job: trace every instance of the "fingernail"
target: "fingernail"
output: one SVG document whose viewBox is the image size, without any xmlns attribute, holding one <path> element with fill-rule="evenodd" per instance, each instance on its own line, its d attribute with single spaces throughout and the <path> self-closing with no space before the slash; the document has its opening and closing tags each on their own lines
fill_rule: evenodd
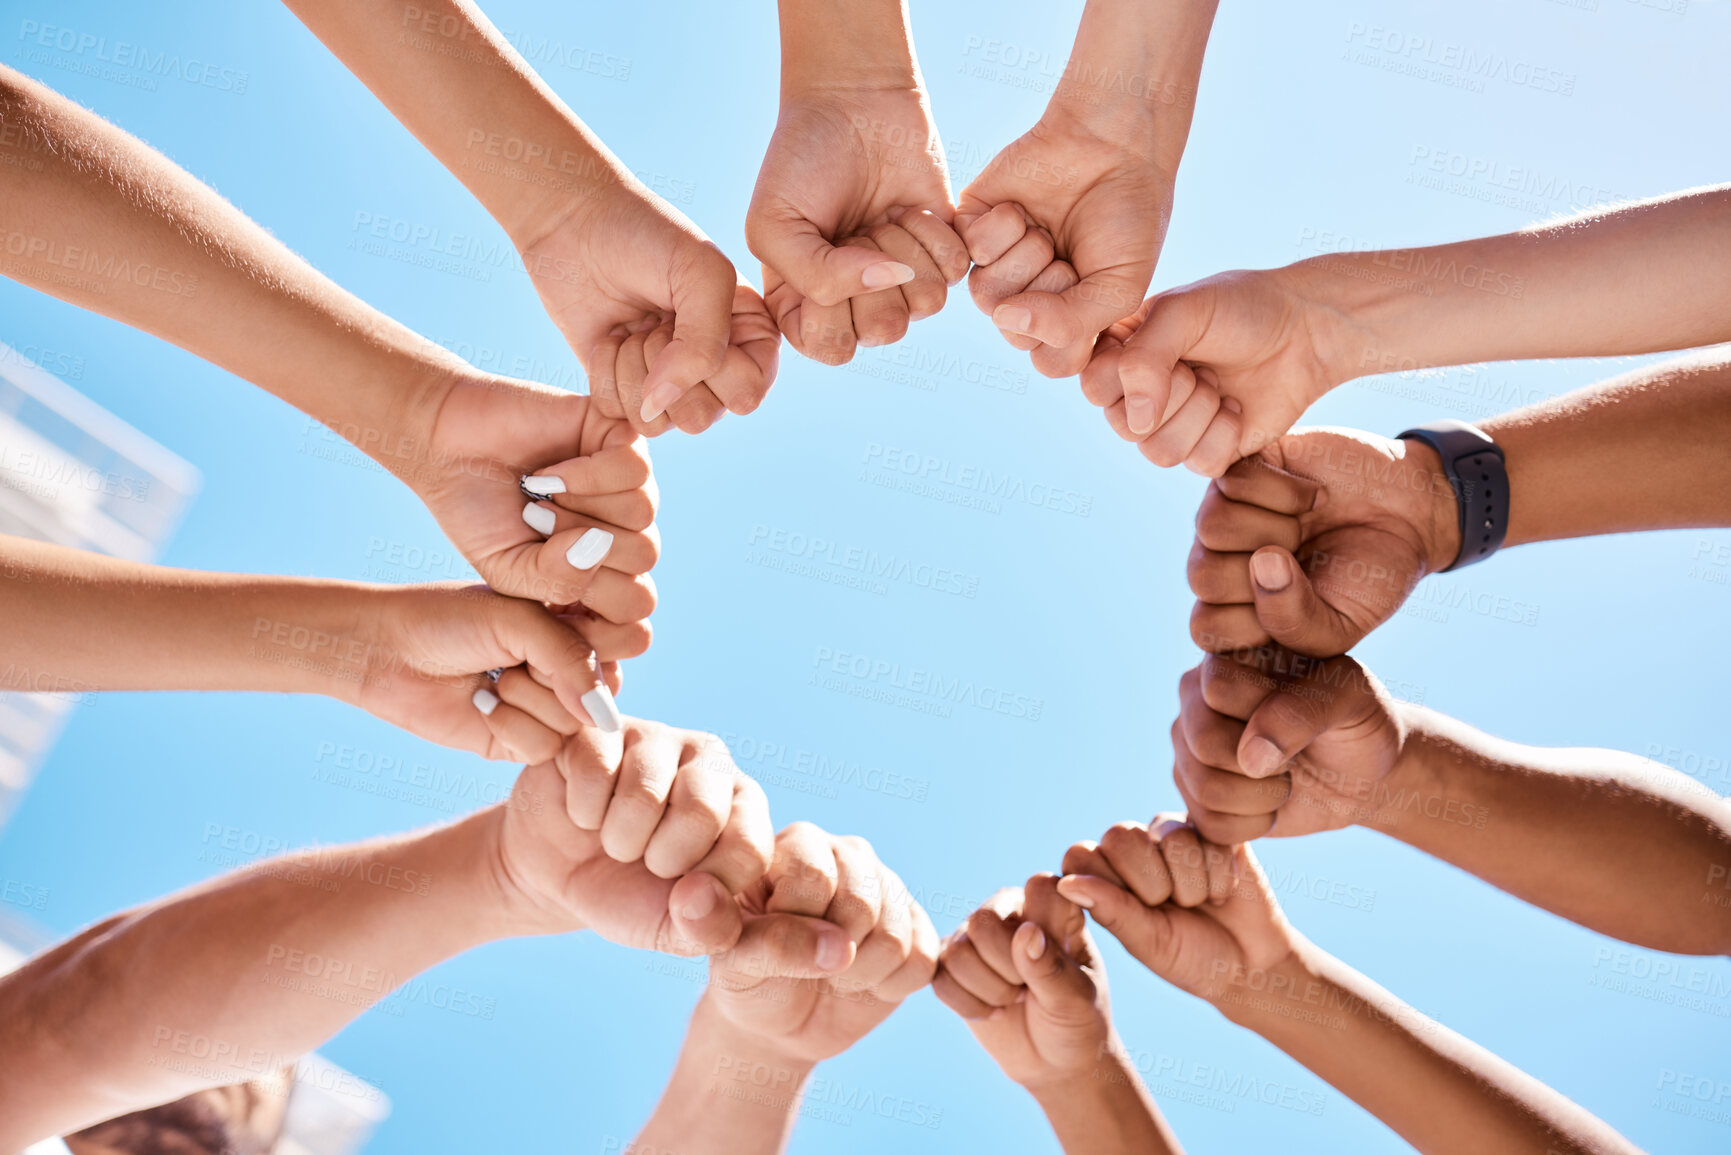
<svg viewBox="0 0 1731 1155">
<path fill-rule="evenodd" d="M 1126 419 L 1132 432 L 1141 435 L 1152 433 L 1156 419 L 1155 407 L 1151 398 L 1139 395 L 1130 395 L 1125 397 Z"/>
<path fill-rule="evenodd" d="M 662 382 L 646 393 L 642 402 L 641 416 L 644 421 L 653 421 L 662 415 L 672 403 L 676 401 L 682 392 L 674 382 Z"/>
<path fill-rule="evenodd" d="M 1027 336 L 1033 320 L 1031 309 L 1020 306 L 1001 306 L 993 312 L 993 324 L 1000 329 Z"/>
<path fill-rule="evenodd" d="M 587 531 L 567 550 L 566 559 L 577 570 L 588 570 L 598 564 L 608 553 L 614 540 L 614 535 L 608 531 L 592 528 Z"/>
<path fill-rule="evenodd" d="M 1060 878 L 1055 887 L 1060 895 L 1075 905 L 1086 910 L 1091 910 L 1094 906 L 1094 899 L 1084 892 L 1080 884 L 1071 877 Z"/>
<path fill-rule="evenodd" d="M 861 274 L 861 283 L 868 289 L 884 289 L 904 284 L 914 279 L 915 271 L 910 267 L 899 262 L 887 261 L 868 266 Z"/>
<path fill-rule="evenodd" d="M 522 512 L 523 521 L 537 532 L 545 536 L 554 534 L 556 526 L 556 514 L 552 508 L 531 502 L 525 506 Z"/>
<path fill-rule="evenodd" d="M 711 882 L 707 884 L 681 908 L 681 916 L 689 921 L 696 921 L 706 917 L 715 910 L 718 900 L 715 883 Z"/>
<path fill-rule="evenodd" d="M 500 703 L 500 698 L 490 690 L 483 687 L 476 690 L 472 696 L 472 702 L 476 709 L 484 715 L 490 716 Z"/>
<path fill-rule="evenodd" d="M 1263 775 L 1272 773 L 1283 763 L 1284 759 L 1279 748 L 1267 738 L 1258 736 L 1247 742 L 1241 758 L 1241 764 L 1244 769 L 1254 774 Z"/>
<path fill-rule="evenodd" d="M 1025 954 L 1031 960 L 1038 960 L 1044 955 L 1047 944 L 1047 940 L 1043 930 L 1036 926 L 1025 947 Z"/>
<path fill-rule="evenodd" d="M 887 215 L 892 222 L 898 222 L 909 210 L 907 206 L 893 206 L 887 210 Z"/>
<path fill-rule="evenodd" d="M 1230 397 L 1222 398 L 1221 407 L 1235 414 L 1241 414 L 1243 410 L 1243 406 L 1237 399 Z"/>
<path fill-rule="evenodd" d="M 1181 829 L 1187 825 L 1183 818 L 1175 817 L 1169 817 L 1157 822 L 1150 831 L 1156 842 L 1162 841 L 1176 830 Z"/>
<path fill-rule="evenodd" d="M 599 729 L 605 733 L 618 733 L 622 728 L 622 718 L 609 688 L 603 684 L 583 694 L 579 700 Z"/>
<path fill-rule="evenodd" d="M 567 488 L 563 480 L 557 476 L 547 475 L 525 475 L 520 480 L 520 486 L 524 491 L 539 497 L 543 497 L 566 492 Z"/>
<path fill-rule="evenodd" d="M 814 961 L 819 970 L 833 973 L 841 970 L 846 966 L 848 940 L 842 932 L 837 930 L 824 933 L 820 936 L 815 950 Z"/>
<path fill-rule="evenodd" d="M 1263 589 L 1272 592 L 1284 591 L 1291 584 L 1292 578 L 1289 564 L 1284 556 L 1275 552 L 1258 552 L 1251 557 L 1250 565 L 1257 585 Z"/>
</svg>

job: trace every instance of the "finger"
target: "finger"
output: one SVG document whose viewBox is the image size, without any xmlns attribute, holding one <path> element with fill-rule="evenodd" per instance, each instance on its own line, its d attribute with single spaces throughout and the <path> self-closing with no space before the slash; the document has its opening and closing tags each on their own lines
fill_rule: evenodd
<svg viewBox="0 0 1731 1155">
<path fill-rule="evenodd" d="M 504 703 L 523 713 L 560 738 L 573 733 L 583 722 L 566 709 L 552 689 L 532 675 L 527 667 L 519 666 L 504 670 L 491 689 Z M 551 750 L 531 761 L 543 761 L 551 758 L 557 750 Z M 597 687 L 601 686 L 598 668 L 595 672 Z"/>
<path fill-rule="evenodd" d="M 523 507 L 521 518 L 530 528 L 552 539 L 560 539 L 566 544 L 567 562 L 571 567 L 587 570 L 604 560 L 608 568 L 627 574 L 649 573 L 659 559 L 660 542 L 659 533 L 653 525 L 635 532 L 598 522 L 594 518 L 565 510 L 545 502 L 530 502 Z"/>
<path fill-rule="evenodd" d="M 1096 876 L 1076 874 L 1064 876 L 1057 885 L 1060 895 L 1088 911 L 1094 920 L 1122 943 L 1132 956 L 1157 972 L 1165 967 L 1171 951 L 1171 921 L 1167 911 L 1145 905 L 1135 895 Z"/>
<path fill-rule="evenodd" d="M 1175 775 L 1174 781 L 1187 808 L 1188 819 L 1205 839 L 1221 845 L 1233 845 L 1270 835 L 1279 813 L 1243 816 L 1227 814 L 1211 810 L 1191 797 L 1187 784 Z"/>
<path fill-rule="evenodd" d="M 1158 815 L 1149 832 L 1157 843 L 1171 880 L 1171 901 L 1182 907 L 1194 907 L 1203 903 L 1208 895 L 1207 873 L 1199 835 L 1178 815 Z"/>
<path fill-rule="evenodd" d="M 726 414 L 726 407 L 706 384 L 700 383 L 681 394 L 667 409 L 666 416 L 673 426 L 685 433 L 695 435 L 703 432 L 710 428 Z"/>
<path fill-rule="evenodd" d="M 774 267 L 779 275 L 808 301 L 826 307 L 839 306 L 855 295 L 896 287 L 913 279 L 915 271 L 873 249 L 832 245 L 813 222 L 787 212 L 778 219 L 748 218 L 748 242 L 752 252 L 765 264 Z"/>
<path fill-rule="evenodd" d="M 1031 998 L 1047 1009 L 1056 1011 L 1082 1009 L 1094 1011 L 1094 988 L 1092 980 L 1062 951 L 1061 947 L 1043 927 L 1033 922 L 1024 922 L 1016 931 L 1012 946 L 1014 960 Z"/>
<path fill-rule="evenodd" d="M 913 943 L 913 921 L 905 888 L 885 868 L 879 867 L 888 877 L 883 882 L 887 885 L 892 879 L 901 896 L 888 898 L 882 905 L 877 923 L 859 946 L 854 964 L 847 973 L 850 983 L 866 989 L 872 988 L 899 970 L 908 957 Z"/>
<path fill-rule="evenodd" d="M 852 327 L 858 346 L 875 347 L 894 343 L 906 334 L 909 316 L 908 306 L 901 287 L 854 296 L 848 303 Z M 843 244 L 876 250 L 875 244 L 866 236 L 849 237 Z"/>
<path fill-rule="evenodd" d="M 851 965 L 856 947 L 841 929 L 819 918 L 777 912 L 748 919 L 734 948 L 713 958 L 712 979 L 728 989 L 749 989 L 770 978 L 820 978 L 842 974 Z M 717 977 L 716 969 L 725 973 Z"/>
<path fill-rule="evenodd" d="M 1063 857 L 1061 870 L 1065 874 L 1077 873 L 1093 875 L 1104 879 L 1116 886 L 1128 887 L 1124 881 L 1111 866 L 1100 849 L 1099 844 L 1090 839 L 1072 844 Z"/>
<path fill-rule="evenodd" d="M 500 615 L 492 621 L 496 642 L 514 658 L 513 667 L 527 663 L 528 670 L 501 676 L 502 688 L 496 687 L 492 691 L 512 706 L 536 716 L 551 729 L 565 735 L 575 731 L 573 720 L 617 733 L 620 718 L 610 691 L 602 679 L 594 649 L 586 638 L 569 623 L 532 602 L 510 599 L 497 599 Z M 537 686 L 550 692 L 539 693 Z"/>
<path fill-rule="evenodd" d="M 1227 817 L 1271 817 L 1291 796 L 1291 780 L 1289 775 L 1283 774 L 1257 780 L 1234 771 L 1205 765 L 1186 750 L 1175 752 L 1174 773 L 1176 782 L 1181 782 L 1187 802 L 1204 807 L 1215 814 Z M 1219 841 L 1213 834 L 1208 834 L 1210 840 Z"/>
<path fill-rule="evenodd" d="M 1229 718 L 1247 720 L 1267 697 L 1280 689 L 1281 680 L 1247 662 L 1220 655 L 1208 655 L 1199 667 L 1201 697 L 1210 709 Z M 1235 742 L 1231 764 L 1235 768 L 1237 747 Z"/>
<path fill-rule="evenodd" d="M 823 914 L 830 921 L 841 927 L 856 944 L 862 943 L 878 923 L 885 899 L 878 858 L 868 842 L 856 836 L 844 836 L 831 840 L 837 878 L 834 895 Z"/>
<path fill-rule="evenodd" d="M 618 345 L 609 382 L 629 424 L 638 432 L 651 435 L 665 428 L 667 423 L 661 420 L 646 423 L 641 416 L 643 401 L 643 385 L 648 373 L 648 361 L 645 351 L 648 335 L 660 322 L 650 317 L 651 328 L 638 328 L 625 336 Z"/>
<path fill-rule="evenodd" d="M 965 924 L 965 929 L 981 958 L 991 969 L 1007 982 L 1020 983 L 1019 973 L 1015 967 L 1011 950 L 1011 940 L 1015 927 L 1021 920 L 1019 909 L 1021 898 L 1021 888 L 1015 888 L 1001 901 L 989 904 L 972 913 Z"/>
<path fill-rule="evenodd" d="M 684 955 L 712 954 L 735 947 L 743 928 L 743 919 L 740 908 L 720 881 L 707 873 L 694 872 L 677 879 L 669 895 L 669 910 L 673 933 L 673 953 Z"/>
<path fill-rule="evenodd" d="M 1056 890 L 1057 875 L 1047 872 L 1042 872 L 1029 878 L 1024 885 L 1024 919 L 1037 923 L 1049 938 L 1066 954 L 1076 955 L 1081 946 L 1081 939 L 1085 929 L 1085 919 L 1082 910 L 1061 897 Z"/>
<path fill-rule="evenodd" d="M 937 999 L 965 1020 L 974 1021 L 986 1019 L 995 1008 L 963 989 L 948 971 L 940 968 L 931 983 Z"/>
<path fill-rule="evenodd" d="M 1215 486 L 1211 485 L 1205 494 L 1196 517 L 1196 538 L 1208 549 L 1218 552 L 1252 552 L 1266 545 L 1279 545 L 1290 551 L 1297 549 L 1302 539 L 1298 518 L 1259 507 L 1230 500 Z"/>
<path fill-rule="evenodd" d="M 1120 379 L 1121 343 L 1102 335 L 1094 353 L 1080 375 L 1080 383 L 1084 396 L 1090 402 L 1103 410 L 1123 401 L 1124 396 Z M 1122 434 L 1133 440 L 1137 437 L 1126 426 Z"/>
<path fill-rule="evenodd" d="M 931 256 L 910 232 L 896 224 L 884 224 L 871 230 L 870 237 L 881 251 L 915 270 L 915 278 L 899 287 L 911 321 L 931 316 L 941 311 L 947 296 L 947 284 L 943 273 Z"/>
<path fill-rule="evenodd" d="M 1231 397 L 1222 397 L 1220 408 L 1183 462 L 1186 468 L 1201 476 L 1212 478 L 1221 476 L 1240 456 L 1239 448 L 1244 426 L 1241 403 Z"/>
<path fill-rule="evenodd" d="M 1199 833 L 1207 876 L 1208 904 L 1218 907 L 1224 904 L 1231 892 L 1235 879 L 1235 858 L 1231 848 L 1208 839 Z"/>
<path fill-rule="evenodd" d="M 644 383 L 641 419 L 649 423 L 668 410 L 678 398 L 722 367 L 732 325 L 732 310 L 738 277 L 733 264 L 712 245 L 705 245 L 700 254 L 682 263 L 683 274 L 672 283 L 673 328 L 670 342 L 652 356 Z"/>
<path fill-rule="evenodd" d="M 643 852 L 644 866 L 659 878 L 674 878 L 684 874 L 708 856 L 724 830 L 733 801 L 733 784 L 738 771 L 719 740 L 702 734 L 686 741 L 663 813 Z"/>
<path fill-rule="evenodd" d="M 641 655 L 647 651 L 652 639 L 652 628 L 649 622 L 641 620 L 616 624 L 580 608 L 576 613 L 560 617 L 585 638 L 603 664 L 616 666 L 618 662 Z"/>
<path fill-rule="evenodd" d="M 1100 840 L 1101 854 L 1139 900 L 1149 906 L 1157 906 L 1171 898 L 1174 890 L 1174 882 L 1167 863 L 1159 849 L 1158 841 L 1147 828 L 1138 823 L 1120 822 L 1109 829 Z"/>
<path fill-rule="evenodd" d="M 1140 443 L 1141 452 L 1151 462 L 1164 468 L 1180 464 L 1190 455 L 1220 409 L 1221 400 L 1217 390 L 1204 384 L 1195 383 L 1181 406 L 1153 433 Z M 1195 378 L 1187 366 L 1180 366 L 1174 376 L 1175 380 L 1187 376 Z"/>
<path fill-rule="evenodd" d="M 1349 727 L 1381 710 L 1381 686 L 1353 659 L 1339 656 L 1268 696 L 1248 719 L 1238 747 L 1238 763 L 1244 773 L 1255 778 L 1279 774 L 1287 763 L 1320 735 L 1332 729 Z"/>
<path fill-rule="evenodd" d="M 1209 318 L 1204 295 L 1180 290 L 1156 295 L 1146 303 L 1144 320 L 1126 342 L 1118 369 L 1125 396 L 1127 417 L 1132 431 L 1142 436 L 1154 431 L 1170 390 L 1171 377 L 1179 363 L 1205 334 Z"/>
<path fill-rule="evenodd" d="M 639 862 L 663 814 L 679 768 L 681 745 L 671 728 L 650 725 L 626 731 L 622 758 L 600 830 L 603 850 L 616 862 Z"/>
<path fill-rule="evenodd" d="M 877 996 L 881 1001 L 899 1002 L 932 982 L 936 972 L 936 962 L 940 945 L 938 936 L 927 912 L 916 903 L 911 903 L 909 909 L 911 921 L 912 940 L 906 957 L 900 968 L 877 984 Z"/>
<path fill-rule="evenodd" d="M 823 830 L 808 822 L 795 822 L 782 830 L 775 840 L 774 856 L 767 877 L 771 888 L 766 910 L 821 918 L 835 896 L 839 880 L 839 871 L 830 837 Z"/>
<path fill-rule="evenodd" d="M 643 620 L 652 613 L 656 604 L 656 592 L 652 577 L 646 574 L 631 575 L 603 567 L 577 603 L 580 607 L 612 622 L 621 623 Z"/>
<path fill-rule="evenodd" d="M 1243 725 L 1240 720 L 1223 715 L 1209 707 L 1203 696 L 1200 668 L 1194 668 L 1184 674 L 1180 683 L 1180 713 L 1171 730 L 1175 750 L 1180 748 L 1206 765 L 1231 770 L 1237 769 L 1236 752 Z"/>
<path fill-rule="evenodd" d="M 576 457 L 544 467 L 520 479 L 521 486 L 530 493 L 576 512 L 586 512 L 586 508 L 576 503 L 583 498 L 624 494 L 636 491 L 652 482 L 652 469 L 646 440 L 634 436 L 629 443 L 607 446 L 592 454 Z"/>
<path fill-rule="evenodd" d="M 1029 229 L 1027 219 L 1020 206 L 1012 202 L 1000 203 L 988 209 L 964 192 L 961 209 L 956 218 L 958 232 L 966 244 L 972 263 L 977 266 L 993 264 L 1022 239 Z M 972 213 L 964 211 L 971 208 L 979 210 Z"/>
<path fill-rule="evenodd" d="M 808 298 L 799 307 L 793 316 L 797 319 L 797 329 L 783 331 L 802 355 L 828 365 L 841 365 L 851 360 L 857 350 L 857 336 L 853 327 L 852 310 L 849 302 L 844 301 L 837 305 L 822 305 Z"/>
<path fill-rule="evenodd" d="M 1030 229 L 993 263 L 976 265 L 969 278 L 970 293 L 979 308 L 993 317 L 993 322 L 1006 337 L 1019 336 L 1037 341 L 1038 337 L 1031 332 L 1032 318 L 1026 309 L 1016 305 L 1004 308 L 1004 302 L 1024 293 L 1029 285 L 1052 264 L 1054 249 L 1050 236 L 1042 229 Z"/>
<path fill-rule="evenodd" d="M 482 714 L 488 729 L 504 752 L 505 760 L 536 764 L 550 760 L 556 756 L 563 744 L 562 734 L 544 724 L 528 712 L 501 703 L 499 696 L 490 688 L 483 686 L 473 691 L 472 704 Z"/>
<path fill-rule="evenodd" d="M 692 868 L 692 872 L 706 872 L 717 878 L 730 893 L 737 894 L 764 878 L 772 860 L 775 838 L 766 798 L 757 783 L 741 772 L 733 775 L 731 807 L 722 833 L 706 856 Z"/>
<path fill-rule="evenodd" d="M 1151 265 L 1136 263 L 1095 271 L 1059 295 L 1031 292 L 1004 302 L 1004 306 L 1027 308 L 1033 322 L 1027 332 L 1048 347 L 1034 361 L 1035 368 L 1048 378 L 1079 375 L 1092 353 L 1096 336 L 1107 327 L 1138 308 L 1152 273 Z"/>
<path fill-rule="evenodd" d="M 896 223 L 909 233 L 922 248 L 937 268 L 946 286 L 959 283 L 967 274 L 972 263 L 967 244 L 956 229 L 929 209 L 912 209 L 898 214 L 891 214 Z"/>
<path fill-rule="evenodd" d="M 1019 982 L 1007 981 L 981 958 L 974 944 L 963 929 L 954 934 L 942 957 L 942 969 L 959 988 L 971 997 L 987 1007 L 999 1007 L 1011 1004 L 1020 997 L 1022 988 Z"/>
<path fill-rule="evenodd" d="M 1215 483 L 1224 496 L 1236 502 L 1257 506 L 1279 513 L 1296 516 L 1314 509 L 1324 491 L 1319 483 L 1288 472 L 1276 466 L 1260 454 L 1234 463 Z"/>
<path fill-rule="evenodd" d="M 1271 640 L 1258 619 L 1253 605 L 1211 605 L 1199 601 L 1193 606 L 1190 624 L 1191 636 L 1198 647 L 1209 653 L 1223 653 L 1245 651 L 1270 645 Z"/>
<path fill-rule="evenodd" d="M 1257 619 L 1272 639 L 1297 653 L 1323 657 L 1347 652 L 1369 631 L 1321 596 L 1289 548 L 1273 543 L 1252 553 L 1248 564 Z M 1361 609 L 1361 602 L 1344 599 L 1349 606 Z"/>
<path fill-rule="evenodd" d="M 1194 542 L 1187 559 L 1186 570 L 1189 587 L 1201 602 L 1217 605 L 1239 604 L 1252 606 L 1254 597 L 1249 569 L 1249 553 L 1222 553 L 1209 550 L 1199 542 Z"/>
<path fill-rule="evenodd" d="M 592 728 L 584 728 L 568 738 L 553 761 L 566 783 L 566 809 L 571 822 L 581 830 L 598 831 L 605 817 L 623 751 L 624 735 L 608 734 Z M 629 726 L 635 728 L 642 724 L 628 719 Z"/>
</svg>

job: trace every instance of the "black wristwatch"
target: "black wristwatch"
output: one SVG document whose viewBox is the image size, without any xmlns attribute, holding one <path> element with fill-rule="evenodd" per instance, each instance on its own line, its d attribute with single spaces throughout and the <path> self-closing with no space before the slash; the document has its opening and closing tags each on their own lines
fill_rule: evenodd
<svg viewBox="0 0 1731 1155">
<path fill-rule="evenodd" d="M 1471 424 L 1454 420 L 1442 420 L 1403 431 L 1398 437 L 1421 440 L 1438 453 L 1445 474 L 1455 494 L 1460 532 L 1460 547 L 1457 556 L 1444 573 L 1487 559 L 1501 547 L 1506 535 L 1510 506 L 1510 490 L 1503 452 L 1489 436 Z"/>
</svg>

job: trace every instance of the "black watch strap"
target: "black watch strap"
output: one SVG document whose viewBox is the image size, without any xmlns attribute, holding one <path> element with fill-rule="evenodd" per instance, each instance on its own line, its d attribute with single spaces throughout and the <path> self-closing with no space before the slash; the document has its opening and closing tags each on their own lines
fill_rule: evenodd
<svg viewBox="0 0 1731 1155">
<path fill-rule="evenodd" d="M 1503 452 L 1489 436 L 1471 424 L 1454 420 L 1442 420 L 1403 431 L 1398 437 L 1421 440 L 1437 452 L 1456 499 L 1461 543 L 1459 553 L 1447 570 L 1454 570 L 1485 560 L 1500 548 L 1506 536 L 1510 505 L 1510 490 Z"/>
</svg>

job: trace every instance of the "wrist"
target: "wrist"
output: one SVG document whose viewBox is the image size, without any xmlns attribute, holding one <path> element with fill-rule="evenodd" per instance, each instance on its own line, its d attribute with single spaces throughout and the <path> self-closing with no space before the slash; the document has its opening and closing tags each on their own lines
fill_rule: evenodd
<svg viewBox="0 0 1731 1155">
<path fill-rule="evenodd" d="M 693 1045 L 701 1047 L 704 1053 L 718 1057 L 711 1070 L 720 1080 L 736 1070 L 767 1069 L 773 1071 L 783 1090 L 797 1092 L 816 1065 L 815 1061 L 798 1053 L 783 1041 L 760 1033 L 737 1023 L 718 1005 L 714 987 L 706 989 L 694 1012 L 689 1033 Z"/>
<path fill-rule="evenodd" d="M 1326 1005 L 1328 987 L 1322 963 L 1329 956 L 1294 930 L 1290 948 L 1277 958 L 1257 965 L 1234 964 L 1225 969 L 1207 1001 L 1231 1023 L 1269 1038 L 1275 1026 L 1317 1022 L 1321 1009 Z"/>
<path fill-rule="evenodd" d="M 1447 814 L 1446 768 L 1437 761 L 1433 719 L 1437 716 L 1424 707 L 1410 702 L 1397 700 L 1392 703 L 1392 713 L 1399 736 L 1400 746 L 1393 765 L 1376 797 L 1376 805 L 1358 819 L 1356 824 L 1398 838 L 1403 838 L 1402 829 L 1416 818 L 1439 815 L 1458 821 L 1456 816 Z"/>
<path fill-rule="evenodd" d="M 1051 1107 L 1061 1103 L 1071 1104 L 1093 1102 L 1112 1097 L 1122 1089 L 1136 1087 L 1141 1080 L 1122 1041 L 1115 1034 L 1099 1045 L 1094 1062 L 1082 1069 L 1054 1070 L 1041 1076 L 1016 1081 L 1049 1113 Z"/>
<path fill-rule="evenodd" d="M 1399 438 L 1406 481 L 1401 490 L 1413 498 L 1414 504 L 1409 514 L 1410 522 L 1420 541 L 1425 574 L 1434 574 L 1449 569 L 1459 555 L 1461 540 L 1459 501 L 1444 469 L 1441 458 L 1431 446 L 1415 437 Z"/>
<path fill-rule="evenodd" d="M 498 929 L 493 938 L 518 937 L 567 933 L 585 929 L 585 924 L 569 913 L 562 903 L 547 897 L 530 885 L 513 865 L 509 844 L 510 810 L 530 810 L 557 803 L 521 794 L 515 784 L 509 798 L 477 812 L 463 822 L 472 824 L 480 851 L 474 863 L 475 886 L 487 896 Z"/>
</svg>

